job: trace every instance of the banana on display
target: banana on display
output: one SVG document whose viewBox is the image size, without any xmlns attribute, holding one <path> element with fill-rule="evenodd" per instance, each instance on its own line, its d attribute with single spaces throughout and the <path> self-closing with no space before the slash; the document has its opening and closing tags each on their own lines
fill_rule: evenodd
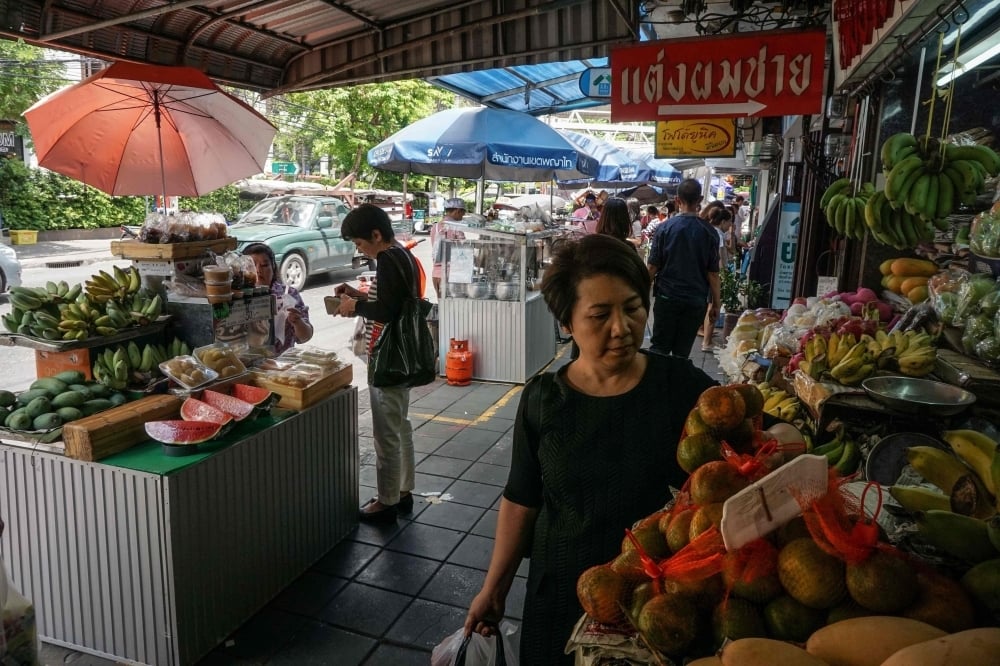
<svg viewBox="0 0 1000 666">
<path fill-rule="evenodd" d="M 820 200 L 820 204 L 828 223 L 839 235 L 858 240 L 862 240 L 865 236 L 866 228 L 865 210 L 869 199 L 876 193 L 873 183 L 865 183 L 857 188 L 849 178 L 842 178 L 833 182 L 825 191 Z"/>
<path fill-rule="evenodd" d="M 972 205 L 983 190 L 986 179 L 1000 173 L 1000 155 L 987 146 L 949 144 L 930 137 L 919 137 L 906 133 L 899 133 L 889 137 L 882 145 L 880 155 L 886 179 L 883 196 L 870 202 L 866 210 L 865 222 L 877 242 L 900 249 L 911 248 L 919 243 L 933 240 L 935 232 L 949 229 L 946 218 L 961 204 Z"/>
</svg>

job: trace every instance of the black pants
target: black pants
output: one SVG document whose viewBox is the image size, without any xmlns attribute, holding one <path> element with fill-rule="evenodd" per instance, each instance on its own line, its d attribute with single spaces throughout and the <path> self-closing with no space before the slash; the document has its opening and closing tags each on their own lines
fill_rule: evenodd
<svg viewBox="0 0 1000 666">
<path fill-rule="evenodd" d="M 682 302 L 661 296 L 656 296 L 653 304 L 654 318 L 651 340 L 651 351 L 663 354 L 669 354 L 688 358 L 698 331 L 705 317 L 706 304 L 696 305 Z"/>
</svg>

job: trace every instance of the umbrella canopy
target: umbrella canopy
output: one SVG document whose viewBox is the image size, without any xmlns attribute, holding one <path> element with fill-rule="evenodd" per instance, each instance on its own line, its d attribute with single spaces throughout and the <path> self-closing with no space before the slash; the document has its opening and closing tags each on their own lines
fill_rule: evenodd
<svg viewBox="0 0 1000 666">
<path fill-rule="evenodd" d="M 560 133 L 573 145 L 595 159 L 599 165 L 598 171 L 588 181 L 593 187 L 617 187 L 647 182 L 653 180 L 654 174 L 653 170 L 643 159 L 599 138 L 567 130 L 561 130 Z M 565 181 L 565 184 L 575 184 L 579 181 L 573 181 Z"/>
<path fill-rule="evenodd" d="M 220 90 L 204 73 L 192 68 L 142 65 L 119 62 L 76 84 L 57 91 L 39 101 L 24 113 L 30 128 L 40 165 L 81 181 L 112 195 L 137 195 L 152 194 L 198 196 L 261 171 L 276 129 L 250 106 Z"/>
<path fill-rule="evenodd" d="M 654 158 L 652 151 L 642 152 L 637 152 L 629 151 L 630 154 L 637 159 L 641 159 L 652 169 L 653 175 L 652 180 L 658 183 L 679 183 L 683 178 L 682 172 L 676 168 L 667 160 Z"/>
<path fill-rule="evenodd" d="M 368 152 L 368 162 L 372 167 L 396 172 L 499 181 L 540 181 L 586 178 L 598 168 L 594 160 L 574 147 L 556 131 L 537 118 L 520 112 L 484 107 L 446 110 L 416 122 L 390 136 Z"/>
<path fill-rule="evenodd" d="M 518 210 L 525 206 L 530 207 L 537 206 L 544 210 L 558 210 L 564 208 L 567 202 L 563 197 L 547 194 L 529 194 L 516 197 L 498 199 L 494 204 L 494 208 L 500 208 L 512 210 Z"/>
</svg>

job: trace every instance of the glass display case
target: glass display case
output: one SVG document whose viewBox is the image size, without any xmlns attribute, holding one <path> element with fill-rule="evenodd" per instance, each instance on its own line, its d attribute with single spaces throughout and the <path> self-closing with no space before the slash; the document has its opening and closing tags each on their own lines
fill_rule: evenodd
<svg viewBox="0 0 1000 666">
<path fill-rule="evenodd" d="M 551 256 L 552 242 L 566 232 L 558 230 L 522 233 L 448 223 L 443 241 L 442 262 L 443 266 L 439 318 L 440 373 L 444 374 L 446 355 L 450 339 L 467 339 L 474 356 L 473 375 L 475 379 L 523 383 L 554 358 L 556 345 L 556 324 L 538 289 Z"/>
</svg>

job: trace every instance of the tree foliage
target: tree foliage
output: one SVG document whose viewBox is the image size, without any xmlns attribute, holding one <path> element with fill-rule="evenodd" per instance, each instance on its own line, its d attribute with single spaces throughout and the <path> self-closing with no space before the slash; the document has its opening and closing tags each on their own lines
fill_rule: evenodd
<svg viewBox="0 0 1000 666">
<path fill-rule="evenodd" d="M 353 171 L 362 183 L 372 182 L 377 176 L 377 187 L 396 190 L 402 183 L 401 175 L 375 171 L 367 165 L 366 156 L 368 150 L 395 132 L 420 119 L 453 105 L 456 96 L 418 80 L 363 85 L 289 94 L 269 101 L 268 117 L 280 128 L 275 143 L 275 159 L 296 162 L 305 172 L 318 172 L 321 159 L 327 156 L 334 182 Z"/>
<path fill-rule="evenodd" d="M 19 132 L 23 134 L 25 128 L 22 113 L 39 99 L 62 86 L 64 76 L 60 63 L 43 60 L 43 50 L 18 41 L 0 40 L 0 120 L 13 120 L 20 125 Z"/>
</svg>

